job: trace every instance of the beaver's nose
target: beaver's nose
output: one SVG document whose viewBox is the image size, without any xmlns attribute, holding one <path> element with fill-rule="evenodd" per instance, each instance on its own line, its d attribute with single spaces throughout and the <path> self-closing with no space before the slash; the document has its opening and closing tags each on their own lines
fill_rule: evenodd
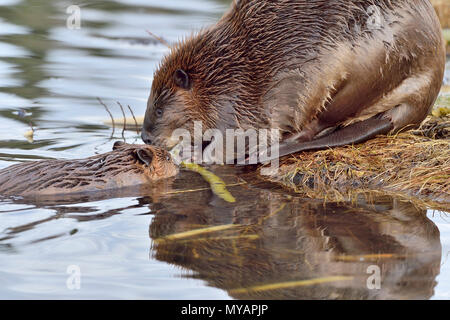
<svg viewBox="0 0 450 320">
<path fill-rule="evenodd" d="M 150 145 L 151 145 L 153 141 L 151 134 L 149 134 L 146 130 L 142 130 L 141 137 L 144 143 Z"/>
</svg>

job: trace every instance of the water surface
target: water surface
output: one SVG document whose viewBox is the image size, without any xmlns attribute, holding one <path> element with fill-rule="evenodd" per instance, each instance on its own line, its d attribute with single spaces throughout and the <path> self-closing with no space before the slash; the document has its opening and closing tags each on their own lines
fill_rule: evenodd
<svg viewBox="0 0 450 320">
<path fill-rule="evenodd" d="M 450 299 L 450 275 L 448 256 L 450 241 L 450 218 L 444 213 L 417 207 L 408 202 L 386 196 L 359 198 L 357 202 L 336 204 L 302 198 L 279 188 L 259 181 L 250 173 L 231 168 L 211 168 L 230 185 L 229 190 L 236 198 L 236 203 L 229 203 L 211 193 L 207 183 L 194 173 L 186 172 L 156 188 L 147 190 L 125 190 L 113 195 L 93 195 L 69 199 L 32 201 L 20 199 L 0 199 L 0 298 L 67 299 L 328 299 Z M 52 158 L 80 158 L 111 150 L 114 141 L 140 142 L 139 135 L 132 130 L 113 129 L 105 123 L 109 116 L 96 98 L 102 98 L 116 118 L 123 116 L 117 102 L 133 108 L 136 115 L 143 115 L 153 72 L 168 48 L 147 34 L 146 29 L 172 42 L 217 20 L 226 9 L 230 1 L 196 0 L 172 0 L 163 2 L 151 0 L 86 1 L 81 3 L 82 27 L 78 31 L 66 28 L 68 1 L 34 0 L 2 0 L 0 4 L 0 168 L 24 161 Z M 368 289 L 369 268 L 380 268 L 381 289 Z M 72 291 L 69 273 L 74 267 L 81 272 L 81 287 Z M 32 138 L 24 136 L 31 127 L 35 130 Z"/>
</svg>

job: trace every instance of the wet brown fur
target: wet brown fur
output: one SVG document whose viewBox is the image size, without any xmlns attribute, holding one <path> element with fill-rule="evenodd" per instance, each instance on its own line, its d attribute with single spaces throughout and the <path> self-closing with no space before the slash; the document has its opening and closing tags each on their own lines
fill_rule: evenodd
<svg viewBox="0 0 450 320">
<path fill-rule="evenodd" d="M 281 0 L 277 1 L 242 0 L 234 2 L 230 10 L 216 24 L 176 44 L 155 73 L 142 133 L 158 145 L 171 149 L 177 142 L 169 139 L 174 129 L 185 128 L 192 132 L 192 121 L 202 121 L 204 130 L 211 128 L 223 130 L 229 128 L 255 129 L 279 128 L 284 136 L 306 141 L 318 136 L 326 129 L 344 126 L 379 115 L 390 120 L 394 131 L 415 127 L 423 121 L 434 103 L 442 84 L 445 62 L 445 48 L 438 19 L 428 0 Z M 382 29 L 372 29 L 368 24 L 371 5 L 377 5 L 382 15 Z M 181 68 L 190 76 L 191 88 L 181 89 L 175 82 L 174 73 Z M 164 110 L 161 118 L 154 115 L 157 109 Z"/>
<path fill-rule="evenodd" d="M 173 176 L 177 173 L 177 169 L 168 152 L 151 146 L 141 145 L 120 144 L 115 146 L 114 151 L 84 159 L 74 160 L 47 160 L 18 164 L 0 170 L 0 195 L 7 196 L 35 196 L 69 194 L 110 190 L 150 183 Z M 149 166 L 140 159 L 137 152 L 148 152 L 151 156 L 151 162 Z"/>
</svg>

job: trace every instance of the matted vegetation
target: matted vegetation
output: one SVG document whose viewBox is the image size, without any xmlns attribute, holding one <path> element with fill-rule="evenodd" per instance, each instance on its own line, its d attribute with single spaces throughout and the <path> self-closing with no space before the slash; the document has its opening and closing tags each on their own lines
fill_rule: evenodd
<svg viewBox="0 0 450 320">
<path fill-rule="evenodd" d="M 443 28 L 450 28 L 450 1 L 446 0 L 430 0 L 434 7 L 437 13 Z"/>
<path fill-rule="evenodd" d="M 346 201 L 360 194 L 369 192 L 380 192 L 392 194 L 418 202 L 425 202 L 429 207 L 449 211 L 450 207 L 450 115 L 445 115 L 441 117 L 429 116 L 419 129 L 394 136 L 381 136 L 362 144 L 312 152 L 305 152 L 289 157 L 282 161 L 280 171 L 269 179 L 308 197 L 324 199 L 324 201 Z M 440 112 L 446 113 L 442 107 Z"/>
</svg>

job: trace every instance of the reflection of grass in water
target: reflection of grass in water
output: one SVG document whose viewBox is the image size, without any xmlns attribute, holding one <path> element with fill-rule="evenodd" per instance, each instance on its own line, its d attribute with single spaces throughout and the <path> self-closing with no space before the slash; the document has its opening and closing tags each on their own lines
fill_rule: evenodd
<svg viewBox="0 0 450 320">
<path fill-rule="evenodd" d="M 239 240 L 255 240 L 260 238 L 260 236 L 255 234 L 253 235 L 244 235 L 226 236 L 216 237 L 202 238 L 186 239 L 178 240 L 177 242 L 181 243 L 194 242 L 209 242 L 218 241 Z M 160 241 L 165 239 L 156 239 L 155 241 L 159 242 Z"/>
<path fill-rule="evenodd" d="M 226 225 L 210 227 L 206 228 L 198 229 L 170 235 L 163 238 L 157 239 L 155 239 L 155 242 L 158 242 L 172 240 L 182 239 L 199 235 L 226 230 L 229 229 L 239 227 L 239 225 L 229 224 L 231 225 Z"/>
<path fill-rule="evenodd" d="M 355 262 L 360 262 L 364 261 L 365 262 L 371 261 L 377 262 L 381 260 L 396 259 L 404 259 L 410 257 L 414 257 L 418 255 L 417 253 L 412 254 L 414 255 L 402 254 L 380 253 L 376 253 L 378 254 L 355 255 L 341 255 L 334 258 L 338 261 Z M 439 252 L 433 251 L 426 251 L 428 252 L 423 252 L 419 254 L 422 255 L 435 255 L 440 254 L 440 250 Z"/>
<path fill-rule="evenodd" d="M 294 198 L 291 203 L 283 197 L 267 198 L 249 198 L 248 203 L 240 201 L 227 212 L 209 212 L 204 216 L 191 212 L 192 216 L 185 217 L 182 203 L 178 211 L 172 207 L 155 213 L 154 228 L 158 225 L 163 228 L 169 223 L 175 227 L 165 234 L 161 231 L 159 236 L 194 229 L 208 230 L 195 222 L 214 221 L 209 215 L 220 215 L 221 220 L 242 225 L 236 228 L 154 243 L 152 250 L 155 258 L 189 271 L 188 277 L 204 280 L 211 286 L 225 290 L 235 298 L 245 299 L 262 298 L 338 298 L 362 297 L 368 295 L 365 278 L 360 277 L 371 264 L 388 266 L 390 279 L 386 280 L 386 289 L 405 278 L 405 287 L 402 292 L 414 292 L 416 283 L 431 282 L 434 278 L 433 271 L 425 275 L 420 273 L 420 280 L 410 278 L 411 270 L 435 270 L 439 267 L 438 232 L 424 216 L 425 211 L 417 209 L 409 203 L 401 204 L 391 199 L 380 199 L 366 202 L 362 200 L 356 207 L 350 204 L 328 204 L 326 211 L 319 202 Z M 177 214 L 173 221 L 163 216 Z M 407 234 L 415 234 L 411 240 Z M 429 248 L 424 254 L 422 247 Z"/>
<path fill-rule="evenodd" d="M 279 213 L 286 207 L 286 203 L 282 203 L 280 207 L 267 215 L 268 216 L 261 217 L 258 223 L 255 225 L 245 226 L 247 225 L 232 224 L 200 228 L 196 229 L 173 234 L 160 238 L 154 239 L 155 243 L 161 243 L 167 241 L 187 242 L 202 241 L 218 241 L 240 239 L 259 239 L 259 235 L 253 234 L 254 229 L 256 226 L 261 226 L 264 221 L 268 219 L 273 217 Z M 243 231 L 244 234 L 241 235 L 233 235 L 223 234 L 222 236 L 205 238 L 200 238 L 188 239 L 190 238 L 202 235 L 213 233 L 229 231 L 229 230 L 236 231 Z M 245 234 L 246 233 L 252 233 L 252 234 Z"/>
<path fill-rule="evenodd" d="M 275 290 L 285 289 L 298 287 L 311 286 L 328 283 L 346 281 L 350 281 L 354 279 L 354 277 L 344 276 L 334 276 L 330 277 L 325 277 L 306 280 L 285 282 L 268 284 L 265 285 L 255 286 L 247 288 L 241 288 L 229 290 L 229 294 L 242 294 L 254 292 L 270 291 Z"/>
<path fill-rule="evenodd" d="M 261 240 L 261 231 L 265 222 L 269 219 L 284 211 L 286 207 L 286 203 L 281 203 L 279 208 L 274 209 L 261 216 L 257 217 L 255 223 L 245 224 L 230 224 L 215 226 L 206 226 L 192 224 L 185 227 L 191 230 L 171 234 L 153 240 L 158 249 L 159 254 L 163 253 L 166 246 L 170 247 L 174 246 L 188 248 L 188 247 L 195 251 L 195 257 L 198 259 L 221 261 L 226 257 L 228 259 L 239 260 L 243 258 L 247 249 L 257 250 L 261 252 L 269 249 L 257 248 L 258 246 L 252 241 Z M 284 249 L 276 249 L 279 256 L 292 254 L 292 252 L 285 251 Z M 169 249 L 165 254 L 171 254 Z M 300 252 L 295 251 L 296 255 Z"/>
<path fill-rule="evenodd" d="M 210 188 L 199 188 L 197 189 L 186 189 L 174 191 L 168 192 L 164 194 L 168 195 L 173 195 L 187 193 L 200 192 L 210 190 Z M 227 187 L 227 188 L 239 186 L 247 184 L 246 182 L 242 182 L 240 183 L 230 184 L 226 184 L 225 187 Z"/>
</svg>

